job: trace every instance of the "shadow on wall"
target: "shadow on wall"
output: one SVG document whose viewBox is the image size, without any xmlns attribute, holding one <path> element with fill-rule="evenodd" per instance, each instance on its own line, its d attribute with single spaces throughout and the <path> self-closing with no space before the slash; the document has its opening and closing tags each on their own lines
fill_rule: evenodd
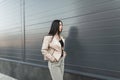
<svg viewBox="0 0 120 80">
<path fill-rule="evenodd" d="M 82 60 L 83 60 L 83 54 L 82 54 L 84 50 L 83 49 L 81 42 L 80 44 L 80 39 L 78 30 L 76 26 L 72 26 L 69 32 L 69 34 L 67 38 L 66 37 L 65 50 L 67 52 L 66 63 L 69 64 L 80 65 Z"/>
</svg>

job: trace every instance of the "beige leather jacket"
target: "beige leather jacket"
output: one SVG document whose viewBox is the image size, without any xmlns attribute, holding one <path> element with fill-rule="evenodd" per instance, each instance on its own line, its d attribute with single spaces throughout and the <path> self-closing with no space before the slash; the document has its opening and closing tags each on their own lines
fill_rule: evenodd
<svg viewBox="0 0 120 80">
<path fill-rule="evenodd" d="M 61 57 L 62 51 L 61 45 L 57 39 L 55 37 L 51 36 L 44 36 L 44 37 L 42 45 L 41 51 L 44 56 L 44 60 L 53 60 L 55 58 L 58 62 Z M 63 50 L 63 57 L 67 56 L 66 55 L 66 52 L 64 51 L 64 47 Z M 61 35 L 61 38 L 63 41 L 65 45 L 65 41 Z"/>
</svg>

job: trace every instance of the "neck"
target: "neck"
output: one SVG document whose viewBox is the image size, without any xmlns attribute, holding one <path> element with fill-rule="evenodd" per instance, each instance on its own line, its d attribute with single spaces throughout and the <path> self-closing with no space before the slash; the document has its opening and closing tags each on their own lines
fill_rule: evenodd
<svg viewBox="0 0 120 80">
<path fill-rule="evenodd" d="M 59 36 L 56 32 L 55 36 L 59 41 L 61 39 L 60 34 Z"/>
</svg>

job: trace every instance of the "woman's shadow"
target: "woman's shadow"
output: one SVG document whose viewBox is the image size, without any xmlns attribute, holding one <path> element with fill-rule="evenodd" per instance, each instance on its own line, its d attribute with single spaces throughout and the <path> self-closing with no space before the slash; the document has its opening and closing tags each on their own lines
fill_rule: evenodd
<svg viewBox="0 0 120 80">
<path fill-rule="evenodd" d="M 80 45 L 80 39 L 77 27 L 73 26 L 74 27 L 70 27 L 72 28 L 70 29 L 68 37 L 67 36 L 65 43 L 66 41 L 65 46 L 65 51 L 67 52 L 66 63 L 69 64 L 70 64 L 74 65 L 72 64 L 76 65 L 80 65 L 80 64 L 82 60 L 82 56 L 83 48 L 81 43 Z"/>
</svg>

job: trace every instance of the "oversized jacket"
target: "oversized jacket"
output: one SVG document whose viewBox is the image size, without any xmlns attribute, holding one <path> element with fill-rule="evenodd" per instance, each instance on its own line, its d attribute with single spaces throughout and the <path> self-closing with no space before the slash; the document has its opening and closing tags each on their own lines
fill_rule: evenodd
<svg viewBox="0 0 120 80">
<path fill-rule="evenodd" d="M 61 57 L 62 51 L 63 49 L 63 55 L 65 58 L 66 54 L 64 50 L 64 48 L 62 48 L 60 43 L 55 37 L 51 36 L 44 36 L 43 42 L 42 45 L 41 51 L 44 57 L 44 60 L 50 60 L 51 58 L 51 61 L 54 57 L 58 62 Z M 62 38 L 64 45 L 65 43 L 65 41 L 61 35 L 61 40 Z"/>
</svg>

